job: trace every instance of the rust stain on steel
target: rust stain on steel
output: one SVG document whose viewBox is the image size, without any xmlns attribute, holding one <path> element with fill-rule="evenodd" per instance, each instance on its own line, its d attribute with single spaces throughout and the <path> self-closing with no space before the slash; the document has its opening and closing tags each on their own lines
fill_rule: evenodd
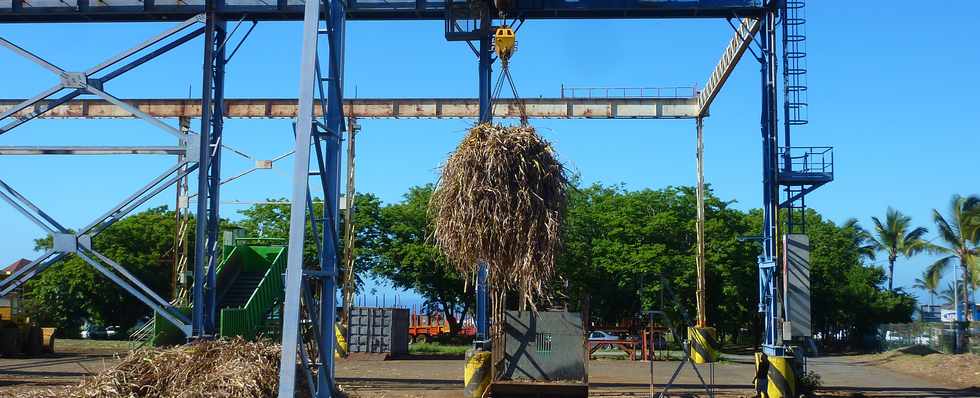
<svg viewBox="0 0 980 398">
<path fill-rule="evenodd" d="M 564 99 L 535 98 L 526 100 L 527 113 L 530 118 L 695 118 L 698 112 L 698 98 L 667 99 Z M 417 98 L 413 99 L 357 99 L 347 100 L 344 107 L 345 114 L 363 118 L 472 118 L 478 115 L 479 106 L 477 99 L 441 98 Z M 226 99 L 224 113 L 227 118 L 295 118 L 297 113 L 297 101 L 293 99 Z M 39 118 L 133 118 L 127 111 L 100 99 L 84 99 L 72 101 L 45 112 Z M 125 101 L 152 116 L 162 118 L 199 117 L 201 113 L 200 100 L 186 99 L 131 99 Z M 500 100 L 494 111 L 495 117 L 514 118 L 521 114 L 515 100 Z M 49 102 L 43 101 L 14 115 L 14 117 L 25 117 L 36 109 L 43 109 Z M 21 100 L 0 100 L 0 111 L 8 109 Z M 318 105 L 314 107 L 315 116 L 322 116 L 322 107 Z M 661 113 L 658 109 L 669 110 Z"/>
</svg>

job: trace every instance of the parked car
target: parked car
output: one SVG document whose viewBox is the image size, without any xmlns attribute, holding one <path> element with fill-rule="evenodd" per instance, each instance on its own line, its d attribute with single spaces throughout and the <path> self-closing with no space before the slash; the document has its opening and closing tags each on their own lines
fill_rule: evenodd
<svg viewBox="0 0 980 398">
<path fill-rule="evenodd" d="M 121 337 L 119 331 L 119 326 L 110 326 L 105 328 L 106 332 L 106 338 L 109 339 L 116 339 Z"/>
<path fill-rule="evenodd" d="M 88 325 L 81 330 L 81 338 L 86 339 L 104 339 L 108 338 L 108 334 L 105 328 L 101 326 L 95 325 Z"/>
<path fill-rule="evenodd" d="M 653 335 L 652 336 L 652 345 L 654 349 L 661 350 L 668 348 L 668 343 L 664 335 L 658 333 Z"/>
<path fill-rule="evenodd" d="M 594 331 L 589 334 L 588 340 L 593 341 L 613 341 L 620 340 L 622 339 L 618 336 L 608 333 L 604 331 Z"/>
</svg>

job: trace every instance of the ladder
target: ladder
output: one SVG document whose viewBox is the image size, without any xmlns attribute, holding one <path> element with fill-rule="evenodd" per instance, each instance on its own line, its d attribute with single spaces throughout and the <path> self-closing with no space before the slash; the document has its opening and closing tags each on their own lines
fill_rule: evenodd
<svg viewBox="0 0 980 398">
<path fill-rule="evenodd" d="M 786 104 L 786 119 L 789 125 L 793 126 L 804 125 L 808 123 L 807 104 L 807 95 L 806 32 L 805 25 L 806 21 L 805 0 L 786 0 L 785 13 L 783 20 L 784 28 L 783 54 L 784 58 L 784 92 Z"/>
</svg>

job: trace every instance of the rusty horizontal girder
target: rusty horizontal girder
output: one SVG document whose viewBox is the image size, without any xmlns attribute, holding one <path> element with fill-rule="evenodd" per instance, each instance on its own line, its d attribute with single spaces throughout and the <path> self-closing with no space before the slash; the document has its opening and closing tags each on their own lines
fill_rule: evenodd
<svg viewBox="0 0 980 398">
<path fill-rule="evenodd" d="M 550 119 L 594 118 L 599 119 L 660 119 L 695 118 L 698 114 L 698 98 L 686 98 L 541 98 L 525 100 L 528 117 Z M 406 98 L 402 99 L 353 99 L 345 101 L 344 113 L 359 118 L 477 118 L 479 111 L 478 99 L 438 98 Z M 295 118 L 297 113 L 297 99 L 225 99 L 225 118 Z M 39 118 L 133 118 L 131 114 L 122 108 L 100 99 L 74 100 L 43 113 Z M 160 118 L 201 117 L 200 99 L 130 99 L 123 101 L 152 116 Z M 496 118 L 518 118 L 520 114 L 518 105 L 512 100 L 500 99 L 494 111 Z M 23 117 L 36 109 L 47 107 L 48 101 L 41 101 L 33 107 L 25 109 L 11 117 Z M 0 100 L 0 113 L 22 101 L 18 99 Z M 322 107 L 317 106 L 316 112 L 318 117 Z"/>
</svg>

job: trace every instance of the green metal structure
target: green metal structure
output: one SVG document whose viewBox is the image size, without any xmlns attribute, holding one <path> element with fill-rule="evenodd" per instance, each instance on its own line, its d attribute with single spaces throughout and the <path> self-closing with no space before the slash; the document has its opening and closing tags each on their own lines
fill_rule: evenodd
<svg viewBox="0 0 980 398">
<path fill-rule="evenodd" d="M 251 341 L 261 335 L 272 337 L 269 333 L 278 334 L 281 327 L 278 323 L 279 307 L 283 301 L 284 293 L 283 275 L 286 267 L 286 249 L 283 245 L 270 244 L 270 239 L 249 239 L 237 238 L 232 245 L 224 245 L 217 270 L 218 324 L 218 333 L 220 337 L 240 336 Z M 186 337 L 173 325 L 158 314 L 155 313 L 152 345 L 157 346 L 183 343 Z"/>
</svg>

